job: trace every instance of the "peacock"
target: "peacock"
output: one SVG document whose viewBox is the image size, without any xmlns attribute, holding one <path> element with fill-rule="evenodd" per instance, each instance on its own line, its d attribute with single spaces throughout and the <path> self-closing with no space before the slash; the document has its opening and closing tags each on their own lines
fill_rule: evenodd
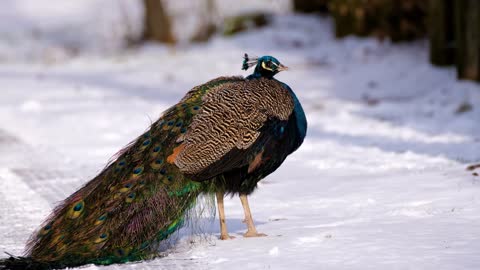
<svg viewBox="0 0 480 270">
<path fill-rule="evenodd" d="M 166 110 L 146 131 L 117 154 L 99 174 L 62 202 L 31 237 L 27 244 L 24 256 L 18 257 L 14 256 L 0 261 L 0 269 L 53 269 L 92 264 L 105 265 L 150 259 L 157 256 L 158 251 L 171 235 L 184 225 L 189 211 L 196 203 L 201 194 L 216 196 L 220 225 L 220 240 L 230 239 L 225 220 L 224 195 L 239 195 L 245 213 L 246 237 L 266 236 L 255 229 L 247 197 L 255 190 L 259 181 L 277 169 L 289 155 L 300 147 L 306 135 L 307 123 L 304 111 L 297 97 L 288 85 L 273 78 L 277 73 L 289 69 L 272 56 L 250 57 L 245 53 L 242 68 L 246 70 L 255 65 L 254 73 L 246 77 L 220 77 L 193 88 L 175 105 Z"/>
</svg>

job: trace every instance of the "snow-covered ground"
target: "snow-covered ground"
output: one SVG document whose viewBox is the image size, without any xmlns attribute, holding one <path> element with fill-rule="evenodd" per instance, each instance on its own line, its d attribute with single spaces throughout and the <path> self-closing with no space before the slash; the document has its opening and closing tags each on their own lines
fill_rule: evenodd
<svg viewBox="0 0 480 270">
<path fill-rule="evenodd" d="M 141 263 L 103 267 L 89 266 L 83 269 L 442 269 L 480 269 L 480 178 L 464 168 L 480 161 L 480 86 L 474 83 L 456 81 L 454 70 L 434 68 L 428 64 L 428 49 L 424 42 L 400 45 L 378 42 L 372 39 L 349 38 L 338 41 L 333 38 L 331 21 L 305 16 L 279 15 L 272 26 L 229 38 L 215 37 L 210 43 L 169 48 L 150 45 L 103 55 L 97 51 L 48 60 L 42 50 L 34 51 L 31 62 L 22 45 L 18 56 L 11 41 L 19 38 L 0 39 L 0 106 L 0 252 L 20 253 L 30 234 L 56 204 L 100 171 L 114 153 L 142 132 L 168 107 L 180 99 L 184 93 L 194 86 L 221 75 L 249 74 L 240 70 L 243 52 L 273 55 L 292 69 L 276 76 L 293 88 L 304 106 L 310 124 L 305 144 L 286 161 L 282 167 L 263 181 L 250 200 L 258 230 L 270 236 L 264 238 L 247 239 L 240 236 L 245 231 L 242 209 L 238 198 L 226 199 L 227 225 L 237 239 L 230 241 L 216 240 L 219 233 L 216 220 L 211 226 L 212 238 L 198 240 L 193 246 L 184 238 L 167 258 Z M 473 106 L 469 111 L 458 110 L 467 104 Z"/>
</svg>

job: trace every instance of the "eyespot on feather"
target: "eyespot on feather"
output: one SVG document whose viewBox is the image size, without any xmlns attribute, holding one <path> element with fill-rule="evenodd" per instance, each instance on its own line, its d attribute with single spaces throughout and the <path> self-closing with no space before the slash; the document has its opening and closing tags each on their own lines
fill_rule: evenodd
<svg viewBox="0 0 480 270">
<path fill-rule="evenodd" d="M 164 162 L 162 158 L 158 158 L 154 160 L 150 165 L 154 170 L 156 170 L 161 169 Z"/>
<path fill-rule="evenodd" d="M 158 121 L 156 125 L 158 128 L 162 128 L 165 122 L 166 121 L 162 119 Z"/>
<path fill-rule="evenodd" d="M 143 173 L 144 169 L 144 167 L 142 166 L 138 166 L 140 167 L 136 167 L 133 171 L 132 174 L 132 178 L 137 178 Z"/>
<path fill-rule="evenodd" d="M 98 236 L 99 237 L 95 239 L 94 242 L 96 244 L 101 243 L 107 240 L 108 238 L 108 234 L 106 233 L 102 233 L 102 234 Z"/>
<path fill-rule="evenodd" d="M 121 193 L 124 193 L 128 191 L 132 188 L 133 184 L 134 183 L 127 183 L 123 185 L 122 188 L 121 187 L 118 191 Z"/>
<path fill-rule="evenodd" d="M 135 199 L 136 195 L 135 193 L 131 193 L 126 197 L 125 201 L 128 203 L 130 203 Z"/>
<path fill-rule="evenodd" d="M 107 218 L 107 216 L 108 215 L 104 214 L 102 215 L 95 221 L 94 225 L 99 225 L 103 223 Z"/>
<path fill-rule="evenodd" d="M 172 184 L 174 180 L 173 176 L 169 175 L 163 179 L 162 182 L 167 185 L 168 185 Z"/>
<path fill-rule="evenodd" d="M 153 152 L 156 153 L 160 152 L 161 148 L 161 146 L 160 145 L 156 145 L 153 149 Z"/>
<path fill-rule="evenodd" d="M 145 140 L 142 144 L 142 146 L 147 146 L 152 142 L 150 141 L 152 140 L 149 139 Z"/>
<path fill-rule="evenodd" d="M 67 216 L 71 219 L 75 219 L 77 218 L 83 213 L 85 205 L 84 201 L 83 200 L 75 203 L 70 209 L 67 214 Z"/>
<path fill-rule="evenodd" d="M 173 127 L 172 132 L 177 133 L 175 132 L 179 132 L 183 125 L 183 122 L 180 118 L 175 124 L 174 129 Z"/>
<path fill-rule="evenodd" d="M 122 167 L 126 165 L 126 161 L 123 159 L 119 161 L 117 165 L 117 167 Z"/>
<path fill-rule="evenodd" d="M 163 130 L 167 130 L 171 129 L 174 125 L 175 124 L 175 120 L 170 120 L 163 126 Z"/>
<path fill-rule="evenodd" d="M 52 225 L 50 224 L 45 225 L 41 230 L 40 230 L 38 234 L 40 235 L 38 236 L 44 236 L 50 233 L 52 229 Z"/>
<path fill-rule="evenodd" d="M 130 255 L 130 253 L 132 249 L 131 247 L 127 247 L 123 248 L 119 248 L 114 251 L 114 255 L 121 258 L 126 256 Z"/>
<path fill-rule="evenodd" d="M 200 110 L 200 106 L 198 105 L 193 105 L 195 106 L 191 106 L 190 111 L 191 114 L 197 114 Z"/>
</svg>

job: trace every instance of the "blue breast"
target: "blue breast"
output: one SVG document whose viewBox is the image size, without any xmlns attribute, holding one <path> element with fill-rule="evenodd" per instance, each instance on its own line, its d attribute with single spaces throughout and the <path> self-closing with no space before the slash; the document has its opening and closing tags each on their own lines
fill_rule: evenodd
<svg viewBox="0 0 480 270">
<path fill-rule="evenodd" d="M 290 93 L 292 95 L 294 102 L 294 111 L 297 127 L 297 129 L 299 136 L 298 140 L 300 145 L 303 141 L 306 135 L 307 129 L 307 122 L 305 114 L 300 102 L 291 88 L 286 84 L 282 82 L 280 82 Z"/>
<path fill-rule="evenodd" d="M 303 109 L 299 101 L 294 93 L 292 92 L 294 99 L 295 104 L 294 109 L 295 116 L 297 121 L 297 126 L 302 142 L 304 138 L 305 138 L 307 129 L 307 122 L 305 114 Z"/>
</svg>

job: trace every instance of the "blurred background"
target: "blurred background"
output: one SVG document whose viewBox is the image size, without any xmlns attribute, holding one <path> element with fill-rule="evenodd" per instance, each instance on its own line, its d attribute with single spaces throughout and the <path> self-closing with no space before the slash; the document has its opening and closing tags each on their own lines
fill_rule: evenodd
<svg viewBox="0 0 480 270">
<path fill-rule="evenodd" d="M 480 177 L 480 0 L 99 0 L 0 0 L 0 184 L 0 253 L 21 254 L 28 237 L 57 204 L 97 174 L 117 151 L 145 131 L 162 112 L 179 101 L 189 89 L 220 76 L 249 75 L 253 70 L 241 71 L 243 54 L 272 55 L 291 68 L 274 77 L 292 87 L 301 102 L 309 121 L 306 141 L 277 171 L 262 181 L 250 200 L 257 229 L 270 236 L 262 239 L 243 239 L 242 209 L 237 198 L 227 198 L 225 202 L 229 231 L 238 238 L 233 241 L 217 241 L 219 232 L 216 220 L 206 231 L 212 236 L 208 241 L 183 239 L 167 258 L 136 264 L 106 267 L 102 269 L 446 269 L 480 269 Z M 84 269 L 100 269 L 94 265 Z"/>
<path fill-rule="evenodd" d="M 352 35 L 390 40 L 394 42 L 406 42 L 418 39 L 428 39 L 430 51 L 429 59 L 432 64 L 442 66 L 456 66 L 459 78 L 480 81 L 479 35 L 478 30 L 480 23 L 478 1 L 470 0 L 314 0 L 270 0 L 248 1 L 220 0 L 178 1 L 168 0 L 106 0 L 64 1 L 4 0 L 1 5 L 0 15 L 4 23 L 0 27 L 0 60 L 16 58 L 19 54 L 24 57 L 41 58 L 46 61 L 56 61 L 93 50 L 104 53 L 138 46 L 147 42 L 157 42 L 177 46 L 192 43 L 207 42 L 214 36 L 230 36 L 256 28 L 260 28 L 272 23 L 272 18 L 293 12 L 314 14 L 318 16 L 330 17 L 333 22 L 332 27 L 336 37 L 340 38 Z"/>
</svg>

